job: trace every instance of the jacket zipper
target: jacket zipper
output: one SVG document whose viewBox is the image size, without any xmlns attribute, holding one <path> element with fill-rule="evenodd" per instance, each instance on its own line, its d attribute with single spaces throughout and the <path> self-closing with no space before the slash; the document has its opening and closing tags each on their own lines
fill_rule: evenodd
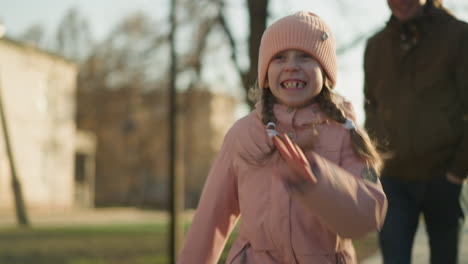
<svg viewBox="0 0 468 264">
<path fill-rule="evenodd" d="M 292 198 L 288 192 L 289 198 L 289 227 L 290 241 L 290 245 L 295 264 L 299 264 L 298 260 L 297 259 L 296 254 L 293 247 L 292 242 L 292 218 Z"/>
</svg>

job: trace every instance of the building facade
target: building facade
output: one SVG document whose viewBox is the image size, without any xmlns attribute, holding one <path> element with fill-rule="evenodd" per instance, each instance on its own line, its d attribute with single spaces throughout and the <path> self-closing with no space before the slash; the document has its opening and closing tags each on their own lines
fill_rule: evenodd
<svg viewBox="0 0 468 264">
<path fill-rule="evenodd" d="M 95 200 L 97 206 L 133 206 L 163 209 L 167 208 L 169 191 L 168 158 L 168 126 L 167 87 L 144 92 L 132 88 L 92 90 L 94 89 L 78 91 L 78 128 L 94 132 L 97 139 L 96 164 Z M 206 87 L 177 93 L 177 135 L 176 139 L 177 151 L 176 171 L 185 175 L 186 195 L 186 207 L 195 207 L 213 160 L 221 145 L 225 133 L 234 122 L 236 109 L 238 102 L 233 97 L 210 92 Z"/>
<path fill-rule="evenodd" d="M 27 209 L 72 209 L 74 202 L 74 164 L 76 144 L 75 107 L 75 96 L 77 72 L 76 65 L 58 56 L 3 37 L 0 41 L 0 89 L 14 161 L 18 177 L 21 183 L 23 196 Z M 0 132 L 0 210 L 14 210 L 14 202 L 11 184 L 11 177 L 8 156 L 5 149 L 5 139 L 2 128 Z"/>
</svg>

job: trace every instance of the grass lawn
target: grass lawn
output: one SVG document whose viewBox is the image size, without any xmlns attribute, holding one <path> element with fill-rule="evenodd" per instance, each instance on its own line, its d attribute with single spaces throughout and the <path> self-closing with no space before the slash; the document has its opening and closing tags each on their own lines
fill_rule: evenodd
<svg viewBox="0 0 468 264">
<path fill-rule="evenodd" d="M 167 248 L 167 226 L 162 223 L 152 223 L 140 224 L 120 224 L 84 226 L 50 227 L 45 227 L 26 229 L 4 228 L 0 229 L 0 264 L 150 264 L 167 264 L 166 252 Z M 355 242 L 359 260 L 376 251 L 375 234 Z M 227 251 L 226 249 L 219 263 L 224 263 Z M 234 236 L 232 235 L 227 247 L 229 249 Z"/>
</svg>

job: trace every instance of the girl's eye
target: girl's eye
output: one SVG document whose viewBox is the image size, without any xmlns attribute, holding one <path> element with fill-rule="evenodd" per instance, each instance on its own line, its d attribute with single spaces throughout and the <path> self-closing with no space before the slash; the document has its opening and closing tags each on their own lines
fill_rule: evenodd
<svg viewBox="0 0 468 264">
<path fill-rule="evenodd" d="M 299 56 L 302 58 L 312 58 L 312 56 L 306 53 L 303 53 Z"/>
<path fill-rule="evenodd" d="M 277 55 L 272 58 L 275 60 L 282 60 L 286 57 L 284 55 L 280 54 Z"/>
</svg>

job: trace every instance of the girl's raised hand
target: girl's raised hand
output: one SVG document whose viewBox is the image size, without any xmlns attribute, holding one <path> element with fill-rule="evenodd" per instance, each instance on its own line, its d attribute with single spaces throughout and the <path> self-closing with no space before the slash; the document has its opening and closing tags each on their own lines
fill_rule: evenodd
<svg viewBox="0 0 468 264">
<path fill-rule="evenodd" d="M 289 176 L 288 180 L 293 184 L 298 184 L 306 182 L 309 182 L 314 184 L 317 183 L 317 179 L 312 170 L 309 162 L 300 147 L 296 144 L 292 142 L 286 134 L 283 134 L 282 138 L 278 135 L 273 137 L 273 141 L 281 155 L 288 165 L 288 167 L 292 170 L 293 174 Z"/>
</svg>

